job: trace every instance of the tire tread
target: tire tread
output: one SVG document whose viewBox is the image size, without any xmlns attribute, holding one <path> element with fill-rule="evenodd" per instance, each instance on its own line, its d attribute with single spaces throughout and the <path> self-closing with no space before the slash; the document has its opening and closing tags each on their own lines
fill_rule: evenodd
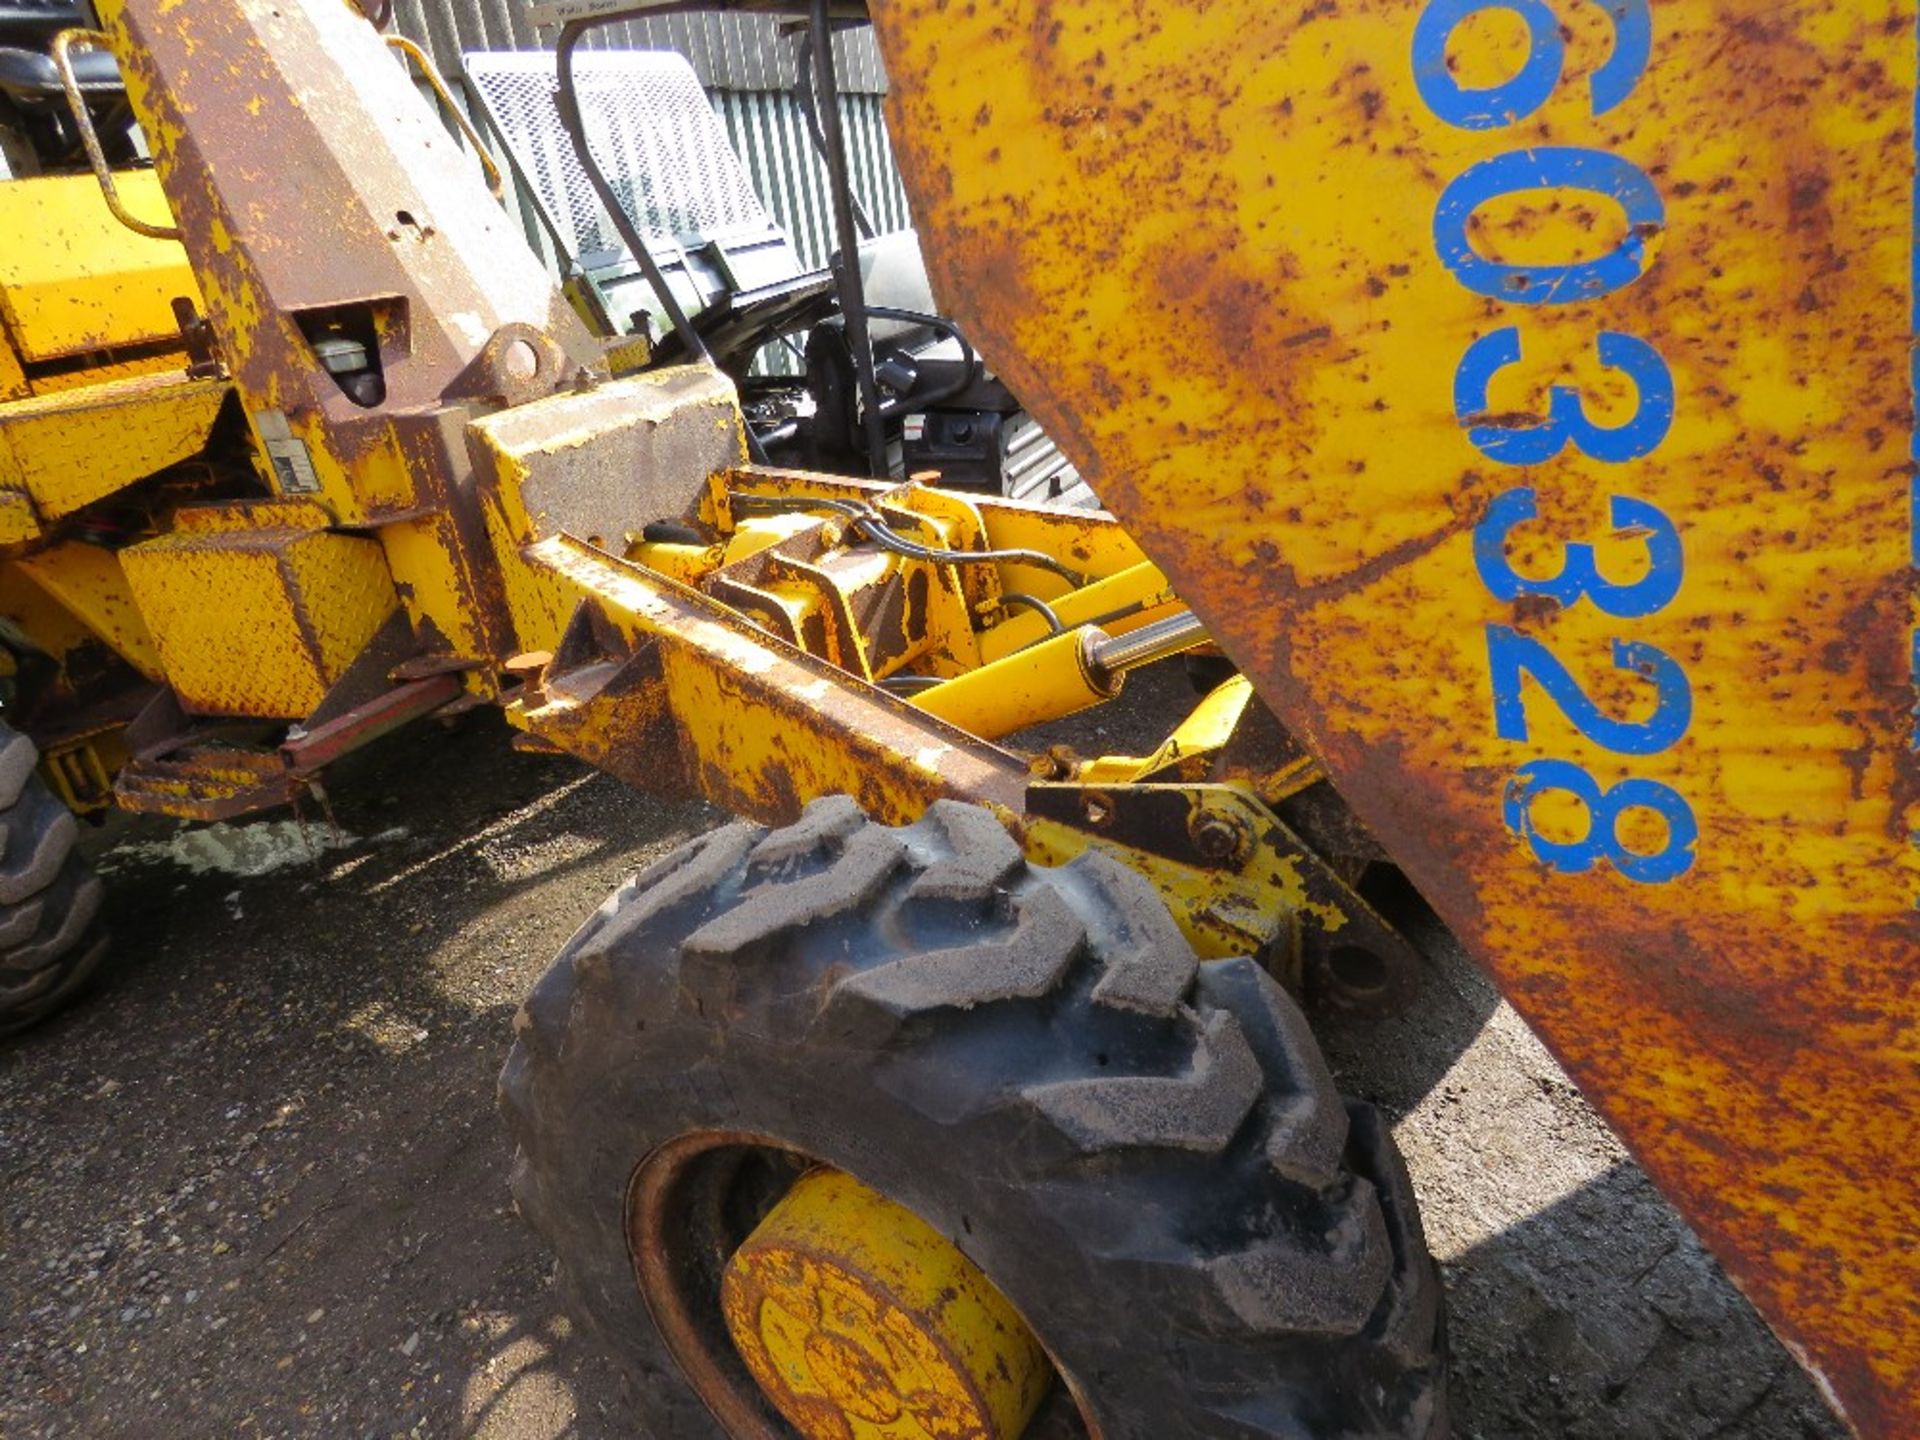
<svg viewBox="0 0 1920 1440">
<path fill-rule="evenodd" d="M 0 724 L 0 1036 L 22 1030 L 49 1016 L 77 995 L 97 970 L 108 948 L 103 920 L 104 886 L 77 848 L 78 822 L 37 773 L 38 751 L 29 737 Z"/>
<path fill-rule="evenodd" d="M 1109 1437 L 1338 1434 L 1425 1440 L 1440 1433 L 1446 1405 L 1438 1284 L 1389 1135 L 1365 1106 L 1349 1111 L 1295 1006 L 1251 960 L 1200 963 L 1146 880 L 1096 851 L 1058 869 L 1031 868 L 990 813 L 941 801 L 914 827 L 886 828 L 838 798 L 814 803 L 796 823 L 770 832 L 729 826 L 622 889 L 566 948 L 523 1007 L 501 1086 L 501 1110 L 516 1143 L 515 1203 L 560 1254 L 567 1285 L 629 1362 L 629 1374 L 662 1439 L 716 1434 L 689 1390 L 669 1377 L 643 1309 L 622 1308 L 632 1287 L 620 1221 L 593 1223 L 578 1178 L 610 1153 L 605 1129 L 579 1117 L 638 1056 L 636 1034 L 693 1058 L 646 1080 L 645 1127 L 661 1126 L 660 1108 L 740 1121 L 741 1106 L 763 1105 L 799 1124 L 827 1123 L 791 1085 L 819 1083 L 837 1097 L 862 1073 L 878 1095 L 933 1122 L 915 1177 L 989 1175 L 986 1205 L 1029 1193 L 1072 1256 L 1048 1262 L 1125 1272 L 1152 1297 L 1153 1335 L 1099 1369 L 1110 1383 L 1135 1365 L 1166 1366 L 1157 1413 L 1111 1422 Z M 1014 1300 L 1071 1307 L 1080 1286 L 1062 1281 Z M 780 1093 L 757 1093 L 732 1067 L 774 1064 Z M 1226 1378 L 1188 1387 L 1185 1364 L 1227 1365 Z M 865 1136 L 873 1122 L 845 1116 L 835 1123 Z M 985 1151 L 949 1150 L 970 1133 Z M 639 1154 L 664 1137 L 648 1127 Z"/>
</svg>

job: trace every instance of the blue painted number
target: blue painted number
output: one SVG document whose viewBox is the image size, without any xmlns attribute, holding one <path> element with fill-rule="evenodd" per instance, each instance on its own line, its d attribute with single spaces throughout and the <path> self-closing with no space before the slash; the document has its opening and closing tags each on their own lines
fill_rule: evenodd
<svg viewBox="0 0 1920 1440">
<path fill-rule="evenodd" d="M 1486 626 L 1496 731 L 1504 740 L 1527 741 L 1529 732 L 1522 691 L 1522 677 L 1529 674 L 1582 734 L 1617 754 L 1657 755 L 1683 738 L 1692 720 L 1691 686 L 1682 667 L 1658 647 L 1638 641 L 1613 641 L 1613 667 L 1640 674 L 1653 681 L 1657 698 L 1653 714 L 1645 721 L 1625 722 L 1606 715 L 1580 688 L 1574 676 L 1543 644 L 1506 626 Z"/>
<path fill-rule="evenodd" d="M 1506 789 L 1503 812 L 1508 828 L 1528 841 L 1536 857 L 1557 873 L 1583 874 L 1603 858 L 1628 880 L 1651 884 L 1669 882 L 1692 868 L 1699 831 L 1693 811 L 1684 798 L 1666 784 L 1642 778 L 1627 778 L 1605 791 L 1587 771 L 1565 760 L 1545 759 L 1522 765 Z M 1589 833 L 1579 841 L 1552 841 L 1535 830 L 1530 811 L 1537 796 L 1554 791 L 1570 794 L 1584 805 L 1589 815 Z M 1635 808 L 1651 810 L 1665 822 L 1667 837 L 1662 849 L 1645 855 L 1626 848 L 1616 833 L 1622 813 Z"/>
<path fill-rule="evenodd" d="M 1446 187 L 1439 200 L 1433 221 L 1434 239 L 1441 259 L 1467 289 L 1485 297 L 1528 306 L 1570 304 L 1601 298 L 1631 285 L 1645 273 L 1653 259 L 1649 241 L 1665 227 L 1665 207 L 1651 180 L 1638 166 L 1619 156 L 1583 148 L 1541 147 L 1507 153 L 1472 165 Z M 1616 200 L 1626 215 L 1627 234 L 1613 250 L 1600 258 L 1559 265 L 1515 265 L 1489 260 L 1475 251 L 1467 232 L 1473 213 L 1490 200 L 1537 190 L 1579 190 Z"/>
<path fill-rule="evenodd" d="M 1450 125 L 1469 130 L 1493 129 L 1529 117 L 1545 103 L 1561 78 L 1566 53 L 1556 16 L 1542 0 L 1434 0 L 1420 16 L 1413 37 L 1414 74 L 1419 94 L 1435 115 Z M 1503 84 L 1485 88 L 1462 88 L 1449 71 L 1447 53 L 1449 39 L 1463 20 L 1491 9 L 1518 15 L 1528 28 L 1528 55 L 1519 73 Z"/>
<path fill-rule="evenodd" d="M 1437 117 L 1454 127 L 1472 130 L 1494 129 L 1529 118 L 1548 100 L 1563 74 L 1566 50 L 1558 18 L 1543 0 L 1433 0 L 1418 19 L 1413 38 L 1413 72 L 1420 96 Z M 1504 11 L 1518 16 L 1528 28 L 1528 54 L 1518 74 L 1492 87 L 1462 87 L 1448 68 L 1448 45 L 1461 22 L 1485 11 Z M 1611 0 L 1605 5 L 1616 29 L 1610 58 L 1594 73 L 1589 84 L 1594 115 L 1604 115 L 1627 98 L 1646 69 L 1651 49 L 1652 24 L 1648 0 Z"/>
<path fill-rule="evenodd" d="M 1675 415 L 1675 388 L 1669 367 L 1652 347 L 1640 339 L 1617 332 L 1602 332 L 1596 344 L 1602 366 L 1625 373 L 1636 384 L 1639 400 L 1633 417 L 1616 426 L 1599 427 L 1588 420 L 1579 391 L 1568 385 L 1552 387 L 1547 421 L 1528 425 L 1492 423 L 1488 399 L 1491 377 L 1522 359 L 1519 329 L 1508 325 L 1481 338 L 1470 345 L 1455 374 L 1455 409 L 1473 444 L 1489 458 L 1501 464 L 1530 465 L 1554 458 L 1571 442 L 1582 454 L 1608 463 L 1623 463 L 1651 454 L 1667 437 Z"/>
<path fill-rule="evenodd" d="M 1524 596 L 1546 596 L 1567 609 L 1588 598 L 1602 613 L 1619 618 L 1638 618 L 1659 612 L 1678 596 L 1684 577 L 1684 551 L 1678 532 L 1666 513 L 1648 502 L 1619 495 L 1610 497 L 1610 519 L 1616 530 L 1638 532 L 1648 548 L 1649 572 L 1634 583 L 1615 584 L 1600 577 L 1592 545 L 1578 543 L 1566 545 L 1566 565 L 1551 579 L 1534 579 L 1515 573 L 1505 554 L 1509 534 L 1520 525 L 1538 518 L 1536 491 L 1523 487 L 1505 492 L 1494 501 L 1474 533 L 1474 556 L 1479 575 L 1491 593 L 1501 601 L 1512 602 Z"/>
</svg>

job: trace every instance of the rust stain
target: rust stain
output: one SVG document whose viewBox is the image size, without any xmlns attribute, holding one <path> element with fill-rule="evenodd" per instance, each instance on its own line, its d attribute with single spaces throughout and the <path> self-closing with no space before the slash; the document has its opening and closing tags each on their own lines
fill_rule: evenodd
<svg viewBox="0 0 1920 1440">
<path fill-rule="evenodd" d="M 1585 78 L 1615 50 L 1602 6 L 1566 13 L 1567 76 L 1539 110 L 1488 131 L 1438 121 L 1408 62 L 1419 8 L 1352 0 L 1295 13 L 1243 0 L 1203 7 L 1040 0 L 958 9 L 927 0 L 889 0 L 875 10 L 893 86 L 889 117 L 940 294 L 1280 713 L 1475 952 L 1864 1434 L 1920 1434 L 1920 1256 L 1912 1244 L 1920 933 L 1920 766 L 1914 754 L 1911 345 L 1916 14 L 1909 3 L 1847 8 L 1801 0 L 1755 15 L 1709 0 L 1658 6 L 1647 75 L 1598 116 Z M 1650 259 L 1625 288 L 1565 305 L 1516 305 L 1457 280 L 1434 239 L 1438 199 L 1471 165 L 1530 146 L 1621 157 L 1650 179 L 1664 214 L 1626 218 L 1553 190 L 1483 210 L 1470 242 L 1481 256 L 1595 255 L 1616 242 L 1645 244 Z M 1593 366 L 1600 331 L 1643 338 L 1673 374 L 1675 418 L 1650 452 L 1612 464 L 1563 451 L 1520 466 L 1490 461 L 1468 438 L 1473 424 L 1522 433 L 1548 418 L 1547 394 L 1498 376 L 1480 416 L 1456 417 L 1453 376 L 1468 345 L 1512 324 L 1536 373 L 1593 385 L 1596 425 L 1631 417 L 1637 385 Z M 1568 759 L 1605 787 L 1643 777 L 1684 798 L 1700 828 L 1691 867 L 1663 884 L 1634 884 L 1603 860 L 1576 874 L 1549 870 L 1505 824 L 1502 800 L 1519 765 Z M 1553 576 L 1573 543 L 1604 544 L 1603 575 L 1626 585 L 1645 570 L 1646 534 L 1609 536 L 1609 495 L 1653 501 L 1678 527 L 1684 583 L 1656 612 L 1616 619 L 1585 600 L 1493 596 L 1477 572 L 1473 534 L 1496 496 L 1531 485 L 1540 519 L 1512 534 L 1534 576 Z M 1525 733 L 1496 730 L 1486 628 L 1497 624 L 1545 645 L 1604 718 L 1642 720 L 1652 687 L 1606 663 L 1614 639 L 1654 644 L 1684 669 L 1692 703 L 1684 738 L 1649 756 L 1608 749 L 1525 682 Z M 963 76 L 996 75 L 990 115 Z"/>
</svg>

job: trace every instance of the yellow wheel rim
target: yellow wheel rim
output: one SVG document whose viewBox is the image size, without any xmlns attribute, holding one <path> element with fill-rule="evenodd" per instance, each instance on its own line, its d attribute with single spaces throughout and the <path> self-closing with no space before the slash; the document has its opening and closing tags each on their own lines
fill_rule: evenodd
<svg viewBox="0 0 1920 1440">
<path fill-rule="evenodd" d="M 1038 1407 L 1053 1373 L 1043 1350 L 1013 1308 L 977 1267 L 925 1222 L 842 1172 L 820 1168 L 803 1175 L 734 1254 L 722 1278 L 721 1303 L 728 1330 L 747 1369 L 776 1408 L 808 1440 L 1018 1440 Z"/>
</svg>

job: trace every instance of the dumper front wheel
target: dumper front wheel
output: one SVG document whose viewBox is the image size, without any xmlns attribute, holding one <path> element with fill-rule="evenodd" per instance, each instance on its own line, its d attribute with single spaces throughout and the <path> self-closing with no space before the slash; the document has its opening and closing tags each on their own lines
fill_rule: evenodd
<svg viewBox="0 0 1920 1440">
<path fill-rule="evenodd" d="M 621 1360 L 654 1440 L 694 1437 L 1152 1437 L 1433 1437 L 1446 1432 L 1440 1293 L 1399 1156 L 1372 1110 L 1342 1103 L 1298 1009 L 1250 960 L 1199 965 L 1160 902 L 1136 875 L 1097 855 L 1058 869 L 1033 868 L 987 811 L 941 802 L 916 826 L 888 829 L 834 798 L 780 831 L 737 824 L 693 843 L 621 888 L 570 942 L 523 1006 L 501 1088 L 520 1210 L 557 1252 L 572 1303 Z"/>
<path fill-rule="evenodd" d="M 0 1036 L 20 1030 L 50 1015 L 80 992 L 103 958 L 108 944 L 102 923 L 102 884 L 76 848 L 79 828 L 74 817 L 37 775 L 38 751 L 29 738 L 0 723 Z"/>
</svg>

